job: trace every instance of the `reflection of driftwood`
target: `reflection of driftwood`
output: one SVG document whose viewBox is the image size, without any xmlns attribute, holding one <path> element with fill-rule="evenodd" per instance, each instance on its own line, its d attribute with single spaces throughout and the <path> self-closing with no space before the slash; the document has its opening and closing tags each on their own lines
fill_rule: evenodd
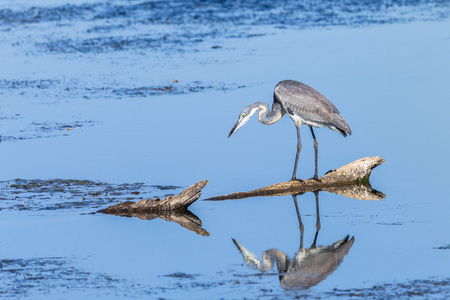
<svg viewBox="0 0 450 300">
<path fill-rule="evenodd" d="M 277 196 L 303 193 L 308 191 L 323 190 L 339 194 L 358 199 L 369 200 L 378 200 L 385 197 L 382 193 L 373 191 L 368 183 L 370 175 L 372 170 L 384 162 L 384 159 L 377 157 L 367 157 L 355 161 L 339 168 L 328 172 L 323 177 L 319 178 L 319 181 L 312 179 L 302 181 L 292 181 L 284 182 L 261 188 L 256 190 L 245 192 L 239 192 L 227 195 L 213 197 L 205 200 L 216 200 L 239 199 L 260 196 Z"/>
<path fill-rule="evenodd" d="M 362 200 L 380 200 L 386 197 L 382 192 L 380 192 L 372 189 L 368 182 L 363 184 L 356 184 L 344 186 L 328 187 L 320 190 L 325 191 L 332 193 L 339 194 L 350 198 Z"/>
<path fill-rule="evenodd" d="M 199 198 L 201 194 L 201 190 L 208 182 L 207 180 L 203 180 L 193 185 L 192 185 L 178 195 L 167 197 L 161 200 L 157 199 L 146 199 L 136 202 L 126 201 L 99 211 L 99 212 L 112 214 L 129 213 L 155 213 L 167 211 L 172 211 L 183 210 L 185 209 Z"/>
<path fill-rule="evenodd" d="M 210 236 L 209 232 L 202 228 L 202 223 L 200 219 L 195 215 L 188 210 L 180 211 L 169 212 L 163 211 L 155 213 L 141 213 L 143 212 L 135 213 L 110 213 L 104 212 L 102 213 L 118 215 L 124 217 L 135 217 L 139 218 L 143 220 L 152 220 L 158 218 L 162 219 L 169 222 L 172 221 L 193 232 L 203 236 Z"/>
<path fill-rule="evenodd" d="M 167 197 L 161 200 L 157 199 L 146 199 L 136 202 L 128 201 L 120 203 L 99 211 L 100 213 L 116 215 L 127 217 L 137 217 L 144 220 L 151 220 L 156 218 L 160 218 L 167 221 L 173 221 L 191 231 L 204 236 L 209 236 L 209 233 L 201 227 L 202 223 L 200 219 L 189 211 L 186 208 L 199 198 L 201 194 L 201 190 L 208 182 L 207 180 L 203 180 L 189 187 L 178 195 Z"/>
</svg>

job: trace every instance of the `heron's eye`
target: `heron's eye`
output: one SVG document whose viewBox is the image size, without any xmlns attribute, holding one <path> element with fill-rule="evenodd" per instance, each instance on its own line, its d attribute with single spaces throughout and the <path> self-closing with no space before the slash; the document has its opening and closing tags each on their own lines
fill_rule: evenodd
<svg viewBox="0 0 450 300">
<path fill-rule="evenodd" d="M 243 118 L 247 115 L 244 113 L 243 113 L 241 114 L 241 118 Z"/>
</svg>

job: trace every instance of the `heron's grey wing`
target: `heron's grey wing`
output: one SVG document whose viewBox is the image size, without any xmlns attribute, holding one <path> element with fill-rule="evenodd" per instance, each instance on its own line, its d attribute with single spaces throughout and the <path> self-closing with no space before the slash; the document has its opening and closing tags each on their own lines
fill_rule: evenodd
<svg viewBox="0 0 450 300">
<path fill-rule="evenodd" d="M 313 249 L 308 249 L 305 254 L 299 255 L 299 253 L 295 256 L 288 270 L 288 274 L 282 283 L 284 289 L 297 288 L 307 289 L 316 285 L 322 281 L 329 275 L 335 271 L 348 253 L 354 242 L 354 236 L 350 239 L 347 235 L 343 240 L 339 240 L 330 246 L 323 246 Z"/>
<path fill-rule="evenodd" d="M 300 82 L 291 80 L 286 80 L 278 83 L 275 89 L 275 98 L 282 104 L 284 109 L 291 115 L 293 114 L 298 116 L 304 120 L 321 126 L 327 126 L 345 136 L 347 133 L 351 134 L 351 130 L 343 117 L 341 116 L 339 111 L 334 104 L 323 95 L 311 87 Z"/>
<path fill-rule="evenodd" d="M 323 123 L 324 125 L 333 121 L 333 114 L 335 109 L 337 110 L 328 99 L 312 88 L 299 82 L 293 81 L 281 81 L 275 88 L 275 94 L 285 110 L 290 114 L 294 114 L 300 117 L 304 120 L 319 123 Z"/>
</svg>

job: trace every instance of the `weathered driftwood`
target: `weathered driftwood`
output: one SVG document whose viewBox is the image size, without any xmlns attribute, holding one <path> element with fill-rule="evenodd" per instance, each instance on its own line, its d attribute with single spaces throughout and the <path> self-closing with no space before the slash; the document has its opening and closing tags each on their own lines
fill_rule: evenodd
<svg viewBox="0 0 450 300">
<path fill-rule="evenodd" d="M 166 221 L 173 221 L 187 229 L 203 236 L 208 236 L 210 235 L 206 230 L 202 228 L 202 223 L 200 219 L 189 211 L 186 208 L 199 198 L 201 194 L 201 190 L 208 182 L 207 180 L 203 180 L 191 186 L 176 196 L 170 196 L 161 200 L 157 199 L 146 199 L 136 202 L 128 201 L 120 203 L 98 211 L 100 213 L 116 215 L 124 217 L 137 217 L 144 220 L 151 220 L 156 218 L 160 218 Z"/>
<path fill-rule="evenodd" d="M 99 211 L 97 212 L 110 214 L 133 213 L 155 213 L 167 211 L 180 211 L 184 210 L 199 198 L 201 194 L 201 190 L 208 182 L 206 179 L 192 185 L 176 196 L 170 196 L 163 199 L 146 199 L 136 202 L 128 201 L 120 203 Z"/>
<path fill-rule="evenodd" d="M 377 191 L 372 190 L 369 183 L 369 178 L 372 170 L 384 162 L 384 159 L 378 157 L 368 157 L 360 159 L 334 170 L 328 172 L 318 180 L 308 179 L 303 181 L 291 181 L 279 183 L 251 191 L 234 193 L 226 195 L 213 197 L 205 200 L 217 200 L 240 199 L 251 197 L 264 196 L 279 196 L 293 194 L 299 194 L 311 191 L 321 190 L 344 195 L 351 198 L 367 200 L 379 200 L 385 197 L 385 195 Z"/>
</svg>

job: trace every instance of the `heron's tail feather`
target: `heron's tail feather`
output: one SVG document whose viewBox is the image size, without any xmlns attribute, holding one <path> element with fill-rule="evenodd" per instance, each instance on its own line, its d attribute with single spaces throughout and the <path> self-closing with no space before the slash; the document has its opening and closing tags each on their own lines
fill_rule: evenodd
<svg viewBox="0 0 450 300">
<path fill-rule="evenodd" d="M 353 244 L 354 240 L 354 237 L 350 238 L 350 236 L 348 235 L 343 239 L 339 240 L 334 243 L 333 243 L 332 247 L 336 249 L 337 249 L 343 246 L 348 243 L 351 244 Z"/>
<path fill-rule="evenodd" d="M 342 134 L 345 138 L 347 135 L 347 134 L 351 135 L 352 133 L 351 129 L 350 128 L 345 120 L 342 116 L 343 115 L 338 114 L 334 113 L 336 114 L 333 114 L 333 124 L 336 129 L 332 128 L 333 129 L 338 132 Z"/>
</svg>

